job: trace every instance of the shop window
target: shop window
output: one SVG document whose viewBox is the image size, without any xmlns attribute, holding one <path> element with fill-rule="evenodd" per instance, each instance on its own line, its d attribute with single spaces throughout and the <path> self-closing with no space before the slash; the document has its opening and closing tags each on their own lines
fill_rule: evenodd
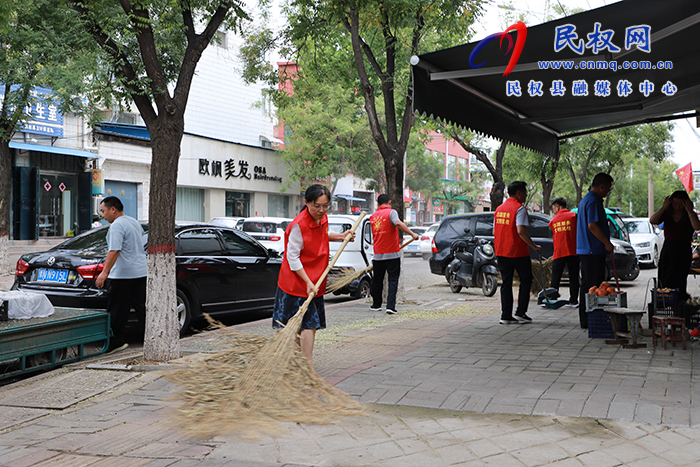
<svg viewBox="0 0 700 467">
<path fill-rule="evenodd" d="M 241 217 L 245 218 L 250 217 L 250 193 L 234 192 L 226 191 L 226 217 Z"/>
<path fill-rule="evenodd" d="M 287 199 L 287 196 L 281 195 L 268 194 L 268 215 L 272 217 L 278 217 L 289 218 L 289 211 Z"/>
</svg>

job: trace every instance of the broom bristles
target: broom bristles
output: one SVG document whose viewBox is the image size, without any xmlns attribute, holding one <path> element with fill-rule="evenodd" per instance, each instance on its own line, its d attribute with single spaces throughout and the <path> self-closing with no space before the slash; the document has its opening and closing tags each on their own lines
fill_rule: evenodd
<svg viewBox="0 0 700 467">
<path fill-rule="evenodd" d="M 349 270 L 342 273 L 333 275 L 333 279 L 332 282 L 329 282 L 326 288 L 326 293 L 332 293 L 342 289 L 349 285 L 356 280 L 367 274 L 373 270 L 373 264 L 359 271 Z"/>
</svg>

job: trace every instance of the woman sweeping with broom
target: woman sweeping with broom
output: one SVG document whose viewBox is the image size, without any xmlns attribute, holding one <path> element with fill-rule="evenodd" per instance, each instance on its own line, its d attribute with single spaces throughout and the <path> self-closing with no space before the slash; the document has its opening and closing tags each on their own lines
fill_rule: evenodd
<svg viewBox="0 0 700 467">
<path fill-rule="evenodd" d="M 273 314 L 273 327 L 279 328 L 286 324 L 304 302 L 311 294 L 315 295 L 304 316 L 299 334 L 301 351 L 311 367 L 315 335 L 316 330 L 326 328 L 325 311 L 323 296 L 326 286 L 325 280 L 317 289 L 315 284 L 321 277 L 329 263 L 329 241 L 343 241 L 348 233 L 328 232 L 328 219 L 326 213 L 329 207 L 331 195 L 327 187 L 316 184 L 307 188 L 305 195 L 305 206 L 288 227 L 285 233 L 285 247 L 283 260 L 279 276 Z M 350 241 L 354 241 L 356 232 L 352 231 Z"/>
</svg>

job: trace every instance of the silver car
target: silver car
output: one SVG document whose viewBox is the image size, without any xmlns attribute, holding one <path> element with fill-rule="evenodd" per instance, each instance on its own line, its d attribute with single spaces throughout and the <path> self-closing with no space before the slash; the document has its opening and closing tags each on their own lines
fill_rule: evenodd
<svg viewBox="0 0 700 467">
<path fill-rule="evenodd" d="M 657 267 L 661 250 L 664 242 L 663 233 L 658 227 L 653 225 L 649 222 L 649 218 L 625 218 L 624 221 L 630 236 L 630 242 L 634 249 L 640 264 L 645 264 L 655 268 Z"/>
</svg>

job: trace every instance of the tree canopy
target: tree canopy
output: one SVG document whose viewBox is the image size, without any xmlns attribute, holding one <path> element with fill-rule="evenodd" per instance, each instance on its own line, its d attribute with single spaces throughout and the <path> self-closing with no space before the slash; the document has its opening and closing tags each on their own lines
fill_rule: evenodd
<svg viewBox="0 0 700 467">
<path fill-rule="evenodd" d="M 404 159 L 413 125 L 409 58 L 413 55 L 463 42 L 469 38 L 469 26 L 481 11 L 481 0 L 392 0 L 384 2 L 290 0 L 283 6 L 288 24 L 278 37 L 265 28 L 250 34 L 249 46 L 245 49 L 246 75 L 249 80 L 265 77 L 276 79 L 266 64 L 266 51 L 278 47 L 283 57 L 295 61 L 306 76 L 315 75 L 318 79 L 337 83 L 349 94 L 361 96 L 364 102 L 364 117 L 375 145 L 383 159 L 388 193 L 393 199 L 402 199 Z"/>
</svg>

